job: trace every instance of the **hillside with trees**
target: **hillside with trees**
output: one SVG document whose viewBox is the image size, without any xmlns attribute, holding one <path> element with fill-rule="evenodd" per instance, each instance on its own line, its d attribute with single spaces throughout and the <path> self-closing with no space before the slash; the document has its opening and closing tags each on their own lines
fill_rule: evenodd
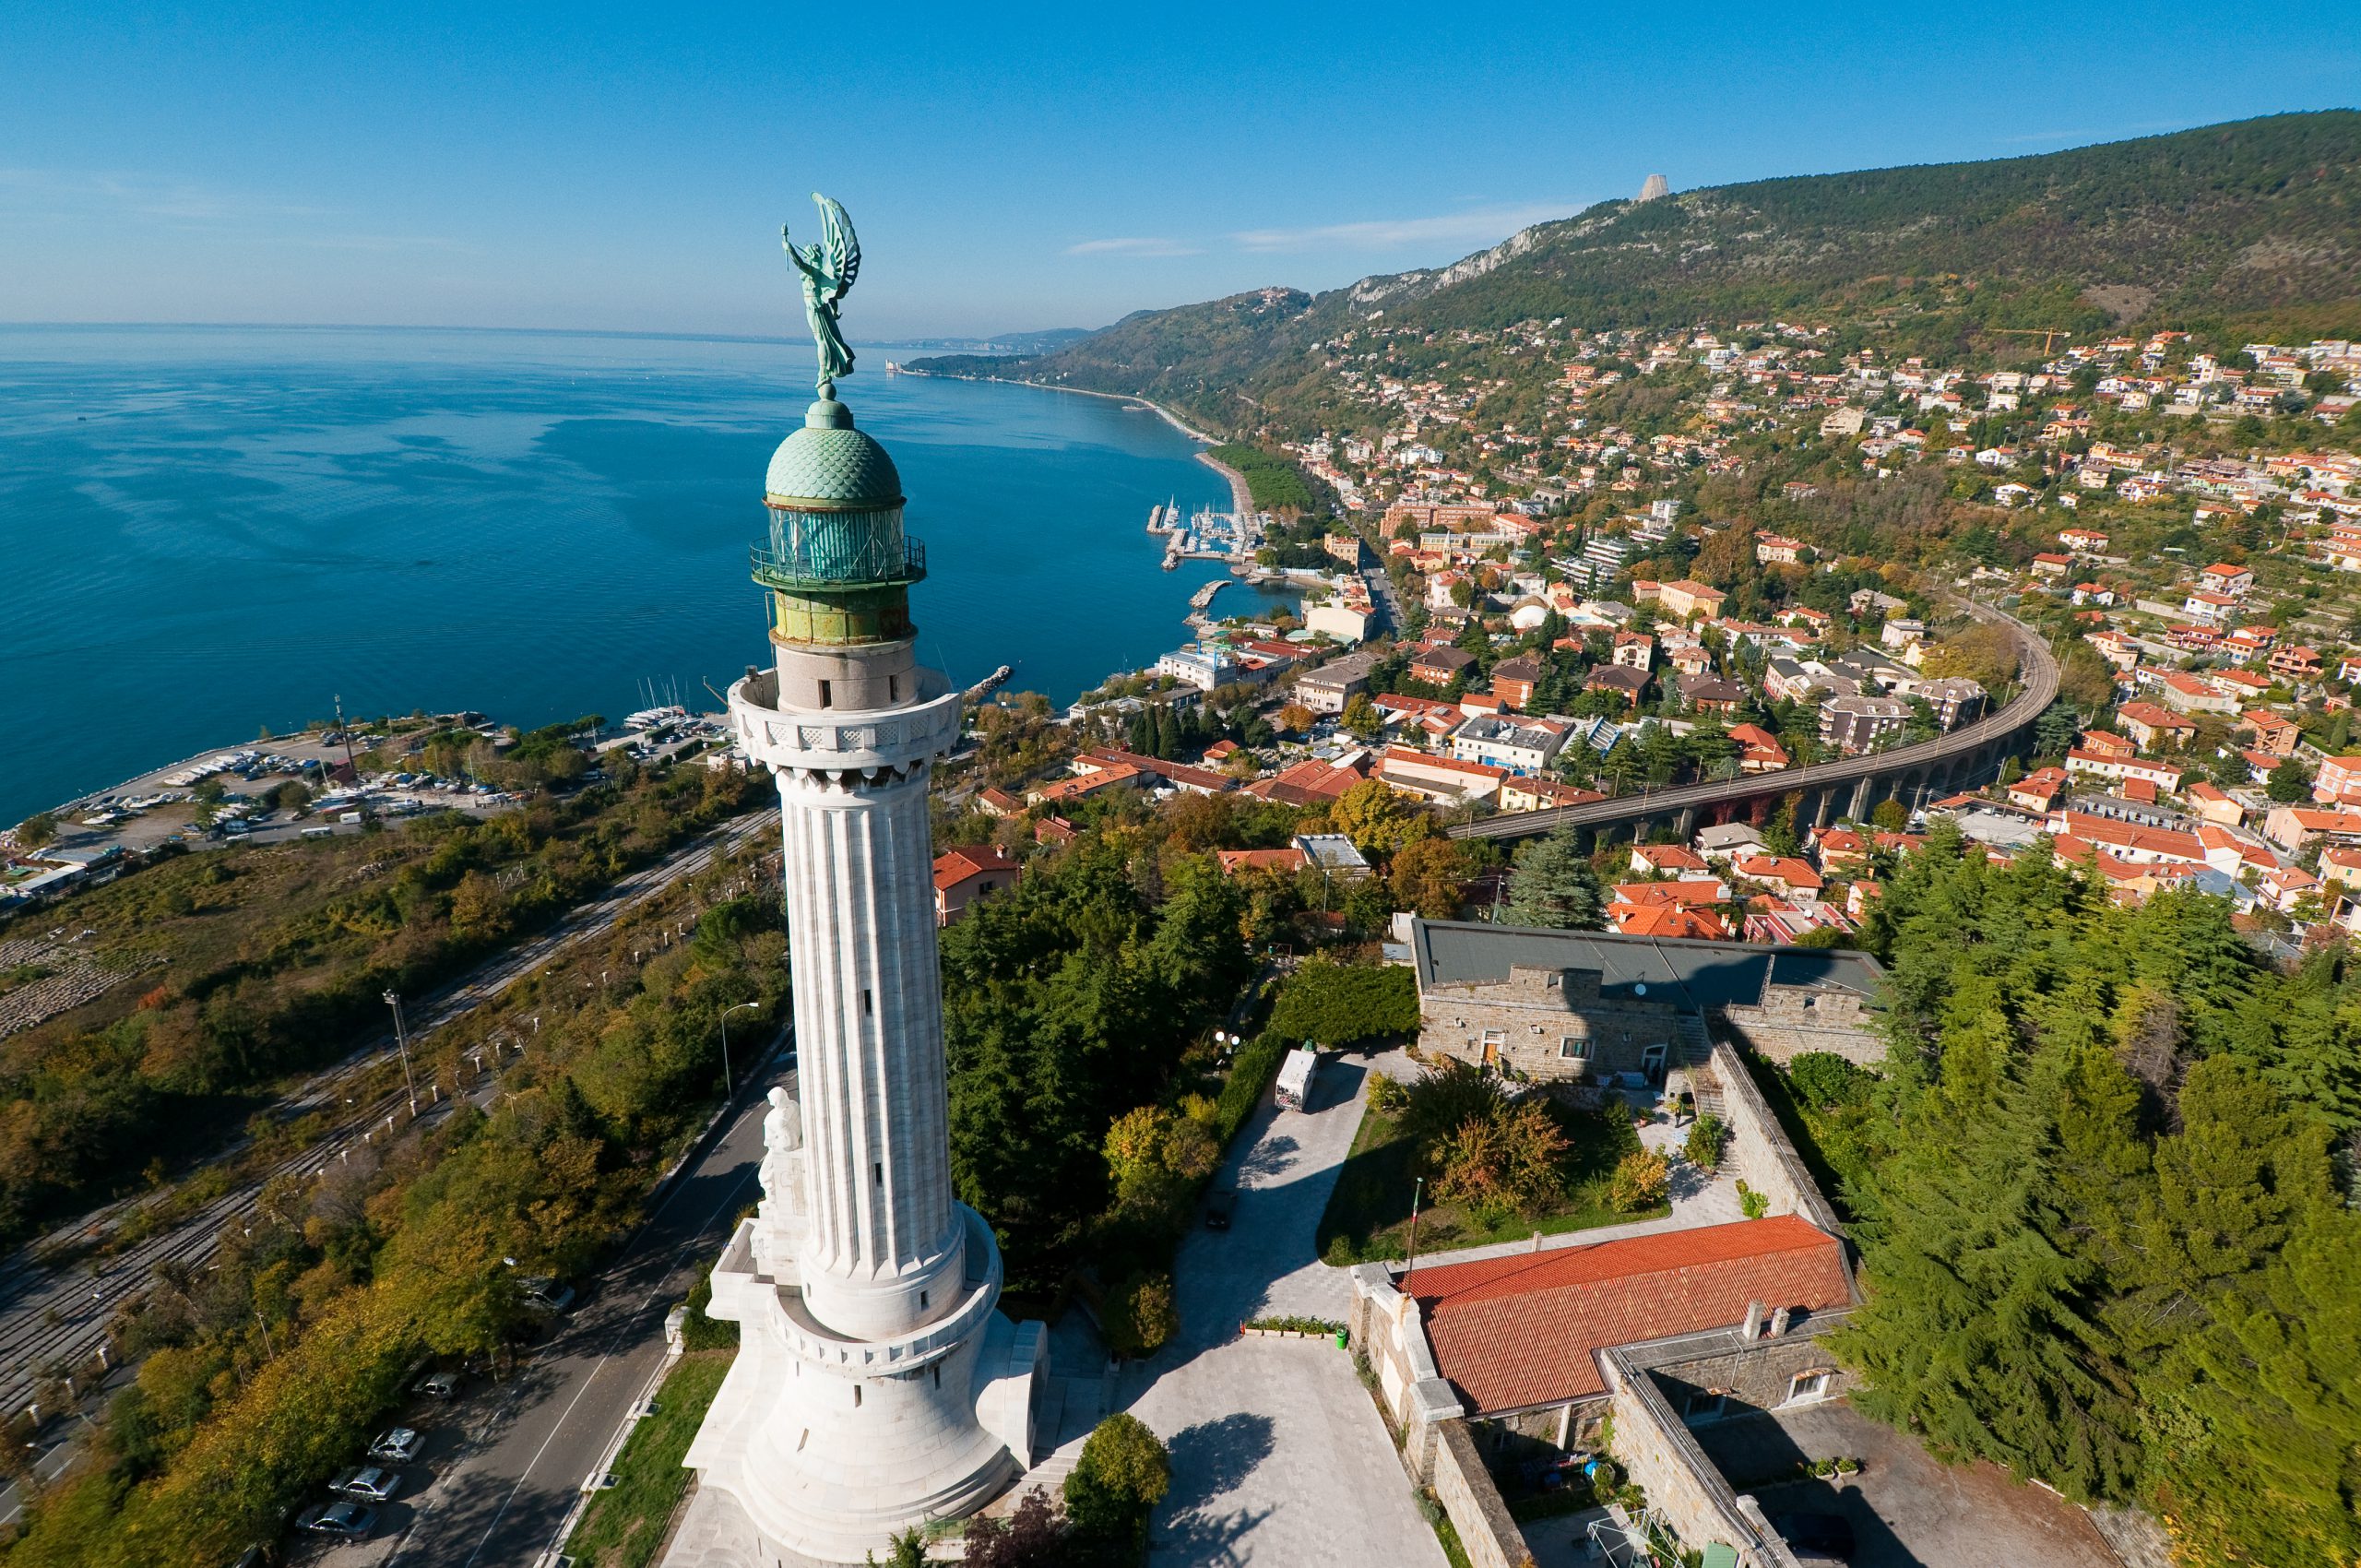
<svg viewBox="0 0 2361 1568">
<path fill-rule="evenodd" d="M 1892 876 L 1863 936 L 1888 966 L 1890 1056 L 1881 1075 L 1809 1052 L 1765 1077 L 1847 1215 L 1862 1251 L 1866 1301 L 1835 1344 L 1869 1379 L 1858 1403 L 1952 1458 L 1985 1458 L 2084 1501 L 2140 1502 L 2170 1523 L 2181 1562 L 2350 1562 L 2361 1548 L 2354 1500 L 2361 1432 L 2360 1221 L 2349 1201 L 2352 1158 L 2361 1144 L 2361 1058 L 2354 1033 L 2356 977 L 2341 944 L 2275 971 L 2233 929 L 2227 901 L 2180 891 L 2130 909 L 2042 853 L 2003 865 L 1970 849 L 1947 823 Z"/>
<path fill-rule="evenodd" d="M 2361 294 L 2361 113 L 2342 111 L 2276 116 L 2026 158 L 1784 178 L 1690 191 L 1652 202 L 1613 201 L 1533 229 L 1446 268 L 1370 279 L 1315 297 L 1280 287 L 1131 317 L 1051 354 L 986 362 L 919 362 L 920 366 L 1154 397 L 1224 431 L 1315 432 L 1341 398 L 1320 350 L 1365 319 L 1439 332 L 1563 318 L 1587 329 L 1660 327 L 1805 315 L 1841 317 L 1844 329 L 1907 352 L 1958 351 L 2006 328 L 2106 329 L 2160 324 L 2296 333 L 2348 316 Z"/>
</svg>

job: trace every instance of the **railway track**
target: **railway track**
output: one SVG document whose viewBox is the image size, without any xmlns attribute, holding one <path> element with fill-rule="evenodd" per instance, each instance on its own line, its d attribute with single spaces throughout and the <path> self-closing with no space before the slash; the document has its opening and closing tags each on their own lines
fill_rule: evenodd
<svg viewBox="0 0 2361 1568">
<path fill-rule="evenodd" d="M 93 1262 L 83 1253 L 92 1239 L 127 1220 L 148 1198 L 125 1200 L 84 1217 L 0 1263 L 0 1409 L 12 1418 L 27 1412 L 54 1369 L 69 1369 L 75 1408 L 109 1367 L 108 1329 L 114 1318 L 173 1269 L 201 1269 L 229 1225 L 256 1207 L 265 1186 L 284 1176 L 317 1176 L 378 1140 L 447 1115 L 461 1097 L 481 1104 L 498 1086 L 497 1067 L 481 1072 L 463 1095 L 437 1096 L 411 1116 L 408 1091 L 397 1088 L 352 1108 L 318 1138 L 112 1257 Z M 777 832 L 775 816 L 763 810 L 708 833 L 670 857 L 628 876 L 552 928 L 421 1003 L 410 1033 L 414 1048 L 441 1028 L 500 995 L 572 944 L 596 937 L 672 885 L 719 863 L 753 838 Z M 287 1104 L 296 1116 L 334 1107 L 357 1075 L 379 1064 L 396 1045 L 388 1031 L 306 1082 Z M 71 1410 L 41 1408 L 36 1419 L 46 1433 Z M 14 1518 L 18 1503 L 11 1494 L 0 1520 Z M 251 1146 L 243 1140 L 222 1153 L 227 1159 Z M 45 1459 L 60 1443 L 44 1443 Z"/>
<path fill-rule="evenodd" d="M 2057 697 L 2059 681 L 2058 662 L 2036 632 L 2015 618 L 1987 607 L 1970 605 L 1970 613 L 2010 628 L 2017 638 L 2026 684 L 2011 703 L 1937 739 L 1833 762 L 1722 781 L 1694 784 L 1567 806 L 1499 815 L 1450 827 L 1451 837 L 1519 838 L 1565 826 L 1597 829 L 1781 795 L 1833 790 L 1840 786 L 1946 775 L 1987 747 L 2002 744 L 2031 725 Z"/>
</svg>

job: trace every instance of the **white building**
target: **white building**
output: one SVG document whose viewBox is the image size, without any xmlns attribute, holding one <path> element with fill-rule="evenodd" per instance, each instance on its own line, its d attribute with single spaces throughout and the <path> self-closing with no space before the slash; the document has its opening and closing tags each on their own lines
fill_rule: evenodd
<svg viewBox="0 0 2361 1568">
<path fill-rule="evenodd" d="M 1503 767 L 1516 773 L 1538 773 L 1548 768 L 1566 742 L 1569 726 L 1544 719 L 1522 719 L 1509 715 L 1479 714 L 1469 718 L 1453 732 L 1450 741 L 1451 755 L 1461 760 Z"/>
<path fill-rule="evenodd" d="M 1180 683 L 1209 693 L 1219 686 L 1236 683 L 1242 677 L 1242 667 L 1224 649 L 1181 648 L 1159 656 L 1155 671 L 1159 676 L 1169 676 Z"/>
</svg>

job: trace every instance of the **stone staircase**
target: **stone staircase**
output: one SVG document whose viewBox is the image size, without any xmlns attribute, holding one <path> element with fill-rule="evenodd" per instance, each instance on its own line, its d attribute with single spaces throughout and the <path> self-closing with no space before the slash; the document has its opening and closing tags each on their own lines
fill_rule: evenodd
<svg viewBox="0 0 2361 1568">
<path fill-rule="evenodd" d="M 1039 1486 L 1054 1500 L 1062 1494 L 1063 1482 L 1078 1463 L 1083 1444 L 1092 1431 L 1113 1408 L 1115 1370 L 1110 1362 L 1103 1372 L 1087 1375 L 1046 1374 L 1035 1416 L 1036 1460 L 1014 1486 L 983 1511 L 991 1515 L 1005 1515 L 1028 1491 Z"/>
<path fill-rule="evenodd" d="M 1701 1013 L 1684 1010 L 1676 1016 L 1676 1034 L 1683 1051 L 1683 1064 L 1691 1067 L 1704 1066 L 1710 1058 L 1713 1043 L 1709 1028 Z"/>
<path fill-rule="evenodd" d="M 1699 1115 L 1711 1114 L 1727 1120 L 1723 1085 L 1711 1064 L 1712 1037 L 1702 1014 L 1685 1011 L 1677 1016 L 1676 1029 L 1683 1064 Z"/>
</svg>

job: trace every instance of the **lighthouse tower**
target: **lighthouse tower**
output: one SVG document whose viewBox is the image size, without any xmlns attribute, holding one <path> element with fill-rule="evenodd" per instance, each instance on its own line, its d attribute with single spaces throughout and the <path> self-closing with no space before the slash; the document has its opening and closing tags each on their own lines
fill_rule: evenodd
<svg viewBox="0 0 2361 1568">
<path fill-rule="evenodd" d="M 923 548 L 904 533 L 902 481 L 887 451 L 862 430 L 826 378 L 803 423 L 779 445 L 767 469 L 768 539 L 753 550 L 753 579 L 768 592 L 772 664 L 730 687 L 730 723 L 747 754 L 774 773 L 780 798 L 800 1080 L 796 1098 L 772 1088 L 758 1213 L 741 1223 L 713 1272 L 710 1315 L 740 1322 L 742 1348 L 686 1458 L 706 1490 L 726 1493 L 742 1511 L 763 1562 L 859 1562 L 900 1526 L 970 1513 L 1006 1488 L 1030 1461 L 1032 1388 L 1047 1350 L 1041 1324 L 1013 1324 L 997 1311 L 1003 1266 L 990 1226 L 953 1196 L 948 1151 L 944 1048 L 927 795 L 931 764 L 958 736 L 961 695 L 914 658 L 908 592 L 925 575 Z"/>
</svg>

